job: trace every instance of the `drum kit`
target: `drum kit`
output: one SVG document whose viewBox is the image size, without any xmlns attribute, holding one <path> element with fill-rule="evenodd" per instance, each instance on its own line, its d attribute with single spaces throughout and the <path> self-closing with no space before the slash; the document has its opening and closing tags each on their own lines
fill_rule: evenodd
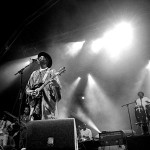
<svg viewBox="0 0 150 150">
<path fill-rule="evenodd" d="M 134 108 L 136 121 L 137 121 L 135 124 L 141 127 L 143 133 L 141 134 L 146 135 L 150 135 L 149 130 L 150 114 L 150 102 L 146 101 L 145 108 L 142 104 L 142 103 L 141 101 L 141 105 L 136 105 Z M 129 105 L 137 103 L 134 101 L 129 103 L 128 103 L 121 106 L 122 107 L 126 106 L 128 111 L 129 118 L 131 130 L 132 131 L 132 135 L 134 135 L 133 128 L 132 126 L 130 113 L 129 109 Z"/>
<path fill-rule="evenodd" d="M 150 121 L 150 104 L 148 105 L 146 105 L 145 108 L 145 110 L 143 106 L 135 106 L 135 114 L 137 122 L 136 124 L 140 124 L 139 125 Z"/>
<path fill-rule="evenodd" d="M 142 127 L 143 131 L 143 134 L 147 134 L 148 132 L 148 127 L 150 120 L 150 104 L 146 104 L 148 105 L 145 105 L 145 110 L 144 107 L 142 105 L 136 106 L 135 107 L 135 113 L 136 121 L 137 121 L 136 125 L 140 125 L 138 126 Z"/>
</svg>

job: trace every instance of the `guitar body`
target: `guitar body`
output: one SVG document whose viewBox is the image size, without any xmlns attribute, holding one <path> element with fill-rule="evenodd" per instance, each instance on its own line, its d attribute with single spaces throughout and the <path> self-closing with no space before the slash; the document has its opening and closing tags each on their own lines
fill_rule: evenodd
<svg viewBox="0 0 150 150">
<path fill-rule="evenodd" d="M 28 104 L 32 107 L 34 107 L 38 102 L 41 98 L 42 96 L 42 92 L 41 90 L 37 96 L 32 95 L 28 95 L 28 99 L 27 97 L 28 101 Z M 38 83 L 40 84 L 36 84 L 32 89 L 33 90 L 35 90 L 43 85 L 43 83 Z"/>
</svg>

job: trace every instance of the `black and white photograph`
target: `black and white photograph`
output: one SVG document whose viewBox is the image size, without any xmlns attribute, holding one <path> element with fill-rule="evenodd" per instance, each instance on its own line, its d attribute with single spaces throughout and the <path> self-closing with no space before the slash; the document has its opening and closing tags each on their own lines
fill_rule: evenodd
<svg viewBox="0 0 150 150">
<path fill-rule="evenodd" d="M 150 45 L 150 0 L 2 0 L 0 3 L 0 150 L 141 150 L 150 149 Z"/>
</svg>

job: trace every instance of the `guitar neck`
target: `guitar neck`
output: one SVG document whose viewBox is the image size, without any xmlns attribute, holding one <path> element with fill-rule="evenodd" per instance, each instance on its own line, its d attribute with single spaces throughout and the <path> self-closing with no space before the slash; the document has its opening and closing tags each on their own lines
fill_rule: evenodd
<svg viewBox="0 0 150 150">
<path fill-rule="evenodd" d="M 44 83 L 39 89 L 40 92 L 48 83 L 49 83 L 59 74 L 55 74 L 52 78 Z"/>
<path fill-rule="evenodd" d="M 63 68 L 62 68 L 56 73 L 47 81 L 44 83 L 43 84 L 39 89 L 40 92 L 48 83 L 49 83 L 57 76 L 62 74 L 62 73 L 66 71 L 64 66 Z"/>
</svg>

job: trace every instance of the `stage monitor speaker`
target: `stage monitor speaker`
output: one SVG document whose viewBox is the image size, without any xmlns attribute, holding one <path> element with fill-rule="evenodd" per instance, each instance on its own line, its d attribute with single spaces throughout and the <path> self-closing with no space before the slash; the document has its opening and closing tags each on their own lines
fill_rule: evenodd
<svg viewBox="0 0 150 150">
<path fill-rule="evenodd" d="M 77 150 L 78 148 L 77 136 L 76 129 L 75 119 L 73 118 L 69 118 L 65 119 L 60 119 L 48 120 L 44 120 L 32 121 L 28 123 L 27 128 L 27 136 L 26 149 L 29 150 Z"/>
<path fill-rule="evenodd" d="M 124 141 L 125 133 L 124 135 L 123 131 L 104 131 L 101 133 L 99 133 L 99 138 L 101 147 L 102 146 L 106 146 L 119 145 L 124 145 Z"/>
</svg>

